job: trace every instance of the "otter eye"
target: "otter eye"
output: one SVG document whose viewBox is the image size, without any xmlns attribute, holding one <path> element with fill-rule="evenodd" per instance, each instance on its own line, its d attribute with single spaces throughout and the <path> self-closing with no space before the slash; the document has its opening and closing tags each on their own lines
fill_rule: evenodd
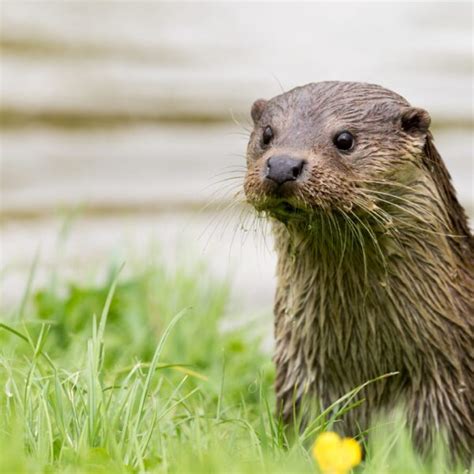
<svg viewBox="0 0 474 474">
<path fill-rule="evenodd" d="M 263 129 L 262 141 L 263 145 L 267 145 L 270 143 L 274 136 L 272 128 L 270 126 L 266 126 L 264 130 Z"/>
<path fill-rule="evenodd" d="M 346 131 L 343 131 L 335 136 L 333 141 L 335 145 L 339 150 L 343 150 L 346 151 L 351 149 L 353 145 L 354 141 L 352 134 Z"/>
</svg>

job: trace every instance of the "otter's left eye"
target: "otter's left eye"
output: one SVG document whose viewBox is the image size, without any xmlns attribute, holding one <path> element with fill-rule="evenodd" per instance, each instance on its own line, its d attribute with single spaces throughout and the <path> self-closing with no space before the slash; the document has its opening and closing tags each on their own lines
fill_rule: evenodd
<svg viewBox="0 0 474 474">
<path fill-rule="evenodd" d="M 270 143 L 274 136 L 272 128 L 270 126 L 266 126 L 264 130 L 263 129 L 263 134 L 262 139 L 263 145 L 267 145 Z"/>
<path fill-rule="evenodd" d="M 343 131 L 335 136 L 333 141 L 336 147 L 340 150 L 346 151 L 351 149 L 353 146 L 354 142 L 354 138 L 351 133 L 347 132 L 348 131 Z"/>
</svg>

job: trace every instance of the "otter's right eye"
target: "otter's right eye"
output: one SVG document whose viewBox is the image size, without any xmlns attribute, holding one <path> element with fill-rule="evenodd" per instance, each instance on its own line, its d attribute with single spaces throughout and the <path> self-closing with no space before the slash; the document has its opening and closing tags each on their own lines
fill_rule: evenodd
<svg viewBox="0 0 474 474">
<path fill-rule="evenodd" d="M 335 136 L 333 141 L 334 141 L 335 146 L 340 150 L 347 151 L 351 149 L 353 145 L 354 141 L 354 139 L 351 133 L 347 131 L 343 131 Z"/>
<path fill-rule="evenodd" d="M 270 143 L 274 136 L 272 128 L 270 126 L 266 126 L 264 130 L 263 129 L 262 141 L 263 145 L 267 145 Z"/>
</svg>

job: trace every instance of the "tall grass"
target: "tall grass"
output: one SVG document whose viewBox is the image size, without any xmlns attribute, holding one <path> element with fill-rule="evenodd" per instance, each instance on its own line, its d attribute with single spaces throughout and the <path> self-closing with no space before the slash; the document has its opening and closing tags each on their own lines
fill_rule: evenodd
<svg viewBox="0 0 474 474">
<path fill-rule="evenodd" d="M 357 389 L 327 409 L 316 414 L 307 428 L 289 439 L 286 430 L 274 416 L 273 369 L 269 355 L 262 350 L 261 337 L 270 329 L 254 323 L 222 330 L 228 296 L 227 284 L 213 280 L 203 266 L 176 269 L 174 273 L 155 263 L 126 277 L 113 268 L 103 285 L 55 284 L 31 295 L 31 281 L 18 311 L 2 318 L 0 332 L 0 472 L 169 472 L 174 473 L 193 472 L 260 473 L 315 472 L 316 468 L 308 450 L 315 436 L 350 408 Z M 381 436 L 374 436 L 367 447 L 367 456 L 359 471 L 369 473 L 450 472 L 443 459 L 424 464 L 414 453 L 402 423 L 395 423 Z"/>
</svg>

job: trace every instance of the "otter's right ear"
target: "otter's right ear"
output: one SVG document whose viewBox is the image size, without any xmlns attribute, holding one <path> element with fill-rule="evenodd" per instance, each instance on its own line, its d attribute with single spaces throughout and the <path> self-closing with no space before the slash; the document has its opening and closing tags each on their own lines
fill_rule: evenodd
<svg viewBox="0 0 474 474">
<path fill-rule="evenodd" d="M 267 102 L 265 99 L 257 99 L 253 104 L 251 110 L 251 116 L 254 123 L 258 122 L 258 121 L 261 117 L 266 106 Z"/>
<path fill-rule="evenodd" d="M 401 118 L 401 125 L 403 130 L 408 133 L 426 133 L 428 129 L 431 122 L 431 118 L 428 112 L 423 109 L 419 108 L 411 107 L 407 107 L 402 111 Z"/>
</svg>

